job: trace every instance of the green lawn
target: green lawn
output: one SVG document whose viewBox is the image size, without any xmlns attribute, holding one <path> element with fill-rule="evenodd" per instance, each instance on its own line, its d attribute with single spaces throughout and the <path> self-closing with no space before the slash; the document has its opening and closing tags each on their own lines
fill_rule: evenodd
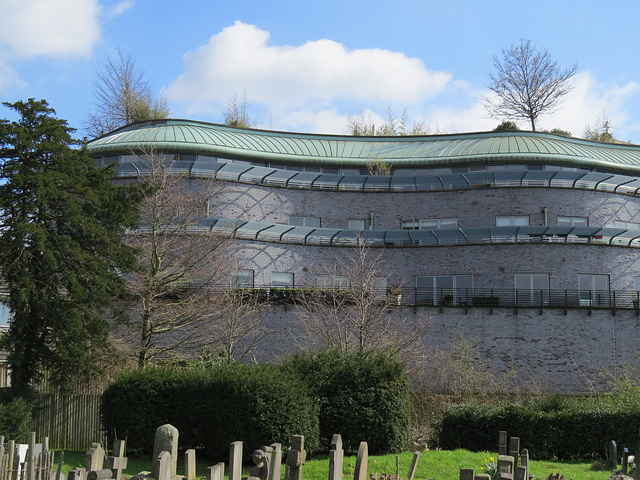
<svg viewBox="0 0 640 480">
<path fill-rule="evenodd" d="M 465 450 L 445 451 L 434 450 L 422 452 L 415 475 L 416 480 L 459 480 L 459 469 L 464 468 L 473 468 L 478 473 L 482 473 L 481 468 L 491 456 L 496 457 L 497 453 L 479 452 L 470 452 Z M 538 479 L 544 480 L 552 473 L 561 473 L 568 480 L 607 480 L 612 471 L 591 471 L 591 463 L 554 462 L 550 461 L 531 461 L 530 472 Z M 303 469 L 303 480 L 328 480 L 328 458 L 308 460 Z M 368 473 L 385 473 L 396 474 L 396 455 L 391 455 L 369 457 Z M 151 464 L 150 459 L 140 459 L 130 458 L 128 467 L 124 474 L 130 476 L 145 470 L 150 470 Z M 84 462 L 84 452 L 69 452 L 65 454 L 64 473 L 75 466 L 82 466 Z M 399 454 L 400 470 L 400 476 L 405 480 L 413 454 L 409 453 Z M 355 465 L 355 457 L 344 457 L 344 480 L 352 479 Z M 213 464 L 203 459 L 198 459 L 197 476 L 206 476 L 206 466 Z M 183 473 L 183 467 L 179 461 L 178 473 Z"/>
</svg>

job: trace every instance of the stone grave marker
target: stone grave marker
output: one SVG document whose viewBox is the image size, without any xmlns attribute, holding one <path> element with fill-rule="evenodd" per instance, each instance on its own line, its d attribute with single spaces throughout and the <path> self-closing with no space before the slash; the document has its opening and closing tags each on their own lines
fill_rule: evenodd
<svg viewBox="0 0 640 480">
<path fill-rule="evenodd" d="M 514 480 L 528 480 L 528 476 L 526 467 L 520 466 L 516 466 L 515 469 L 514 476 L 513 474 Z"/>
<path fill-rule="evenodd" d="M 208 471 L 207 480 L 224 480 L 224 462 L 220 462 L 215 465 L 208 467 L 207 470 Z"/>
<path fill-rule="evenodd" d="M 514 468 L 514 463 L 515 461 L 513 456 L 503 455 L 498 455 L 496 479 L 501 480 L 513 480 Z"/>
<path fill-rule="evenodd" d="M 520 441 L 519 437 L 511 437 L 509 440 L 509 451 L 508 455 L 514 457 L 515 463 L 517 466 L 520 450 Z"/>
<path fill-rule="evenodd" d="M 629 450 L 626 446 L 623 450 L 621 460 L 621 473 L 625 475 L 627 475 L 628 471 L 628 459 L 630 455 Z"/>
<path fill-rule="evenodd" d="M 341 435 L 339 434 L 334 434 L 332 438 L 329 461 L 329 480 L 342 480 L 344 453 Z"/>
<path fill-rule="evenodd" d="M 465 468 L 467 469 L 460 469 L 460 477 L 459 475 L 460 480 L 474 480 L 474 469 L 470 468 Z"/>
<path fill-rule="evenodd" d="M 112 471 L 109 469 L 102 469 L 100 470 L 93 470 L 88 472 L 87 476 L 87 480 L 104 480 L 111 479 Z"/>
<path fill-rule="evenodd" d="M 243 445 L 243 441 L 236 441 L 231 444 L 230 450 L 229 469 L 229 480 L 241 480 L 242 476 L 242 465 Z"/>
<path fill-rule="evenodd" d="M 85 466 L 87 471 L 93 471 L 102 470 L 104 464 L 105 452 L 103 448 L 100 443 L 92 443 L 91 448 L 86 452 L 85 457 Z"/>
<path fill-rule="evenodd" d="M 175 476 L 177 471 L 178 441 L 179 434 L 177 429 L 168 423 L 159 427 L 156 431 L 153 454 L 154 461 L 152 469 L 152 476 L 157 479 L 159 479 L 159 471 L 155 468 L 159 468 L 159 462 L 157 461 L 162 451 L 165 451 L 169 453 L 169 478 Z"/>
<path fill-rule="evenodd" d="M 268 446 L 264 446 L 252 452 L 252 460 L 255 465 L 249 468 L 249 480 L 269 480 L 270 474 L 269 469 L 271 465 L 272 447 Z"/>
<path fill-rule="evenodd" d="M 617 445 L 615 441 L 611 440 L 606 448 L 607 460 L 607 467 L 613 470 L 617 470 L 618 464 L 618 460 Z"/>
<path fill-rule="evenodd" d="M 361 442 L 358 451 L 356 459 L 354 475 L 354 480 L 368 480 L 367 470 L 368 464 L 368 446 L 367 442 Z"/>
<path fill-rule="evenodd" d="M 478 474 L 474 477 L 475 479 L 476 480 L 491 480 L 491 476 L 490 475 L 485 473 L 480 473 L 482 474 Z"/>
<path fill-rule="evenodd" d="M 282 466 L 282 448 L 280 443 L 275 443 L 270 446 L 272 450 L 270 460 L 269 472 L 269 476 L 268 480 L 280 480 L 281 476 Z"/>
<path fill-rule="evenodd" d="M 413 456 L 411 464 L 408 472 L 407 479 L 408 480 L 413 480 L 414 478 L 418 463 L 420 456 L 420 452 L 416 451 Z"/>
<path fill-rule="evenodd" d="M 499 431 L 499 455 L 508 455 L 508 441 L 507 432 L 505 431 Z"/>
<path fill-rule="evenodd" d="M 153 471 L 158 473 L 154 476 L 156 480 L 171 480 L 172 474 L 172 460 L 171 455 L 169 451 L 163 450 L 155 459 L 153 466 Z"/>
<path fill-rule="evenodd" d="M 115 439 L 113 443 L 113 450 L 112 455 L 107 458 L 108 467 L 112 472 L 112 478 L 116 480 L 122 480 L 122 471 L 127 468 L 127 464 L 128 460 L 125 456 L 125 440 Z"/>
<path fill-rule="evenodd" d="M 291 441 L 291 446 L 287 452 L 286 466 L 285 471 L 285 480 L 302 480 L 302 467 L 306 460 L 306 451 L 304 448 L 304 436 L 300 435 L 293 435 Z"/>
<path fill-rule="evenodd" d="M 184 459 L 185 465 L 185 480 L 194 480 L 196 477 L 196 453 L 194 449 L 186 450 Z"/>
</svg>

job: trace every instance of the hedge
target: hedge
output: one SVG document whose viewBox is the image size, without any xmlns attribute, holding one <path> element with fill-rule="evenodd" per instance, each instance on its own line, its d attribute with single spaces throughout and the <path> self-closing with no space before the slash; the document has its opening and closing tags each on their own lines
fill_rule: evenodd
<svg viewBox="0 0 640 480">
<path fill-rule="evenodd" d="M 372 352 L 345 355 L 335 350 L 311 355 L 295 355 L 284 361 L 283 368 L 296 373 L 319 403 L 320 440 L 322 445 L 329 445 L 333 434 L 341 434 L 345 451 L 352 453 L 356 452 L 361 441 L 367 441 L 370 454 L 384 454 L 404 451 L 409 446 L 410 424 L 410 393 L 408 377 L 402 363 L 383 354 Z"/>
<path fill-rule="evenodd" d="M 106 390 L 102 398 L 102 423 L 112 437 L 126 438 L 129 452 L 152 453 L 156 427 L 168 423 L 178 428 L 180 449 L 196 448 L 203 451 L 210 459 L 228 459 L 230 442 L 243 440 L 245 457 L 260 446 L 281 443 L 286 449 L 293 434 L 305 435 L 305 448 L 311 453 L 319 448 L 317 410 L 304 385 L 294 377 L 271 365 L 234 365 L 206 369 L 179 370 L 152 368 L 130 372 L 121 377 Z"/>
</svg>

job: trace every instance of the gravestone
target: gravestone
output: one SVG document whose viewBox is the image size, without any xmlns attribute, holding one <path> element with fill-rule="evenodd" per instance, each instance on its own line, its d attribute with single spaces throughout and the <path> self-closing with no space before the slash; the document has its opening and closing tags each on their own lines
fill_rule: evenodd
<svg viewBox="0 0 640 480">
<path fill-rule="evenodd" d="M 194 449 L 186 450 L 184 459 L 185 465 L 185 480 L 194 480 L 196 477 L 196 453 Z"/>
<path fill-rule="evenodd" d="M 291 446 L 287 452 L 286 466 L 285 471 L 285 480 L 302 480 L 302 467 L 306 460 L 306 451 L 304 448 L 304 436 L 300 435 L 292 435 Z"/>
<path fill-rule="evenodd" d="M 611 440 L 607 446 L 606 450 L 607 456 L 607 467 L 613 470 L 617 470 L 618 464 L 618 458 L 617 445 L 615 441 Z"/>
<path fill-rule="evenodd" d="M 628 461 L 630 453 L 629 454 L 629 449 L 625 447 L 623 449 L 621 461 L 621 473 L 625 475 L 627 475 L 628 471 Z"/>
<path fill-rule="evenodd" d="M 528 475 L 527 470 L 525 467 L 521 466 L 516 466 L 515 469 L 514 476 L 513 474 L 514 480 L 528 480 Z"/>
<path fill-rule="evenodd" d="M 268 446 L 264 446 L 252 452 L 252 460 L 255 465 L 249 468 L 249 480 L 269 480 L 270 475 L 269 470 L 271 464 L 272 448 Z"/>
<path fill-rule="evenodd" d="M 236 441 L 231 444 L 230 450 L 229 469 L 229 480 L 241 480 L 242 476 L 242 465 L 243 445 L 243 441 Z"/>
<path fill-rule="evenodd" d="M 413 480 L 414 478 L 420 456 L 420 452 L 416 451 L 413 456 L 412 460 L 407 477 L 407 480 Z"/>
<path fill-rule="evenodd" d="M 334 434 L 332 438 L 329 461 L 329 480 L 342 480 L 344 453 L 341 435 L 339 434 Z"/>
<path fill-rule="evenodd" d="M 125 456 L 125 440 L 115 439 L 113 443 L 113 450 L 112 455 L 107 458 L 108 467 L 112 472 L 112 477 L 116 480 L 122 480 L 122 471 L 127 468 L 127 464 L 128 460 Z"/>
<path fill-rule="evenodd" d="M 491 480 L 491 476 L 490 475 L 485 473 L 483 473 L 475 475 L 474 480 Z"/>
<path fill-rule="evenodd" d="M 499 431 L 499 455 L 508 455 L 508 441 L 507 432 L 505 431 Z"/>
<path fill-rule="evenodd" d="M 224 462 L 220 462 L 215 465 L 208 467 L 207 470 L 208 471 L 207 480 L 224 480 Z"/>
<path fill-rule="evenodd" d="M 474 480 L 474 469 L 466 468 L 468 469 L 460 469 L 460 477 L 459 475 L 460 480 Z"/>
<path fill-rule="evenodd" d="M 169 451 L 163 450 L 155 459 L 152 469 L 156 473 L 154 476 L 156 480 L 171 480 L 172 475 L 172 460 L 171 455 Z"/>
<path fill-rule="evenodd" d="M 159 427 L 156 431 L 153 454 L 154 463 L 152 469 L 152 476 L 158 479 L 159 477 L 159 472 L 156 468 L 160 466 L 158 460 L 161 452 L 165 451 L 169 453 L 169 478 L 175 476 L 177 471 L 178 443 L 179 432 L 173 425 L 166 424 Z"/>
<path fill-rule="evenodd" d="M 361 442 L 358 451 L 356 459 L 354 475 L 354 480 L 368 480 L 367 470 L 368 462 L 368 446 L 367 442 Z"/>
<path fill-rule="evenodd" d="M 105 452 L 103 448 L 100 443 L 92 443 L 91 448 L 86 452 L 85 457 L 85 466 L 87 471 L 93 471 L 102 470 L 104 464 Z"/>
<path fill-rule="evenodd" d="M 515 461 L 513 456 L 503 455 L 499 455 L 497 462 L 497 468 L 496 479 L 501 480 L 513 480 L 514 466 Z"/>
<path fill-rule="evenodd" d="M 268 480 L 280 480 L 281 476 L 282 466 L 282 448 L 280 443 L 275 443 L 270 446 L 272 450 L 270 459 L 269 476 Z"/>
<path fill-rule="evenodd" d="M 518 460 L 520 451 L 520 441 L 519 437 L 511 437 L 509 440 L 509 451 L 508 455 L 514 457 L 516 466 L 518 464 Z"/>
</svg>

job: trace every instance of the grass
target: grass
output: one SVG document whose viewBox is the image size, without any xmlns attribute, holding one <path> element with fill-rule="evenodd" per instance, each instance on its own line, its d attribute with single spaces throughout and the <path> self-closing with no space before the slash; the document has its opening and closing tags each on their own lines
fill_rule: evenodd
<svg viewBox="0 0 640 480">
<path fill-rule="evenodd" d="M 464 468 L 473 468 L 476 473 L 482 473 L 481 467 L 492 457 L 497 457 L 497 453 L 483 452 L 470 452 L 466 450 L 443 451 L 435 450 L 421 453 L 415 477 L 416 480 L 459 480 L 459 469 Z M 607 480 L 612 471 L 592 471 L 590 463 L 546 461 L 532 460 L 530 464 L 530 470 L 539 480 L 544 480 L 551 474 L 561 473 L 567 480 Z M 307 461 L 303 469 L 303 480 L 328 480 L 328 458 L 319 458 Z M 369 456 L 368 473 L 381 473 L 396 474 L 396 455 Z M 151 458 L 129 458 L 128 467 L 125 472 L 125 478 L 151 469 Z M 85 452 L 65 452 L 65 460 L 63 468 L 65 475 L 72 467 L 84 465 Z M 347 455 L 344 459 L 343 480 L 353 479 L 356 457 Z M 406 479 L 413 454 L 408 452 L 399 455 L 400 477 Z M 218 462 L 208 462 L 204 459 L 197 459 L 197 476 L 204 477 L 207 472 L 206 467 Z M 178 473 L 183 473 L 182 455 L 179 456 Z M 245 468 L 242 476 L 248 476 Z"/>
</svg>

